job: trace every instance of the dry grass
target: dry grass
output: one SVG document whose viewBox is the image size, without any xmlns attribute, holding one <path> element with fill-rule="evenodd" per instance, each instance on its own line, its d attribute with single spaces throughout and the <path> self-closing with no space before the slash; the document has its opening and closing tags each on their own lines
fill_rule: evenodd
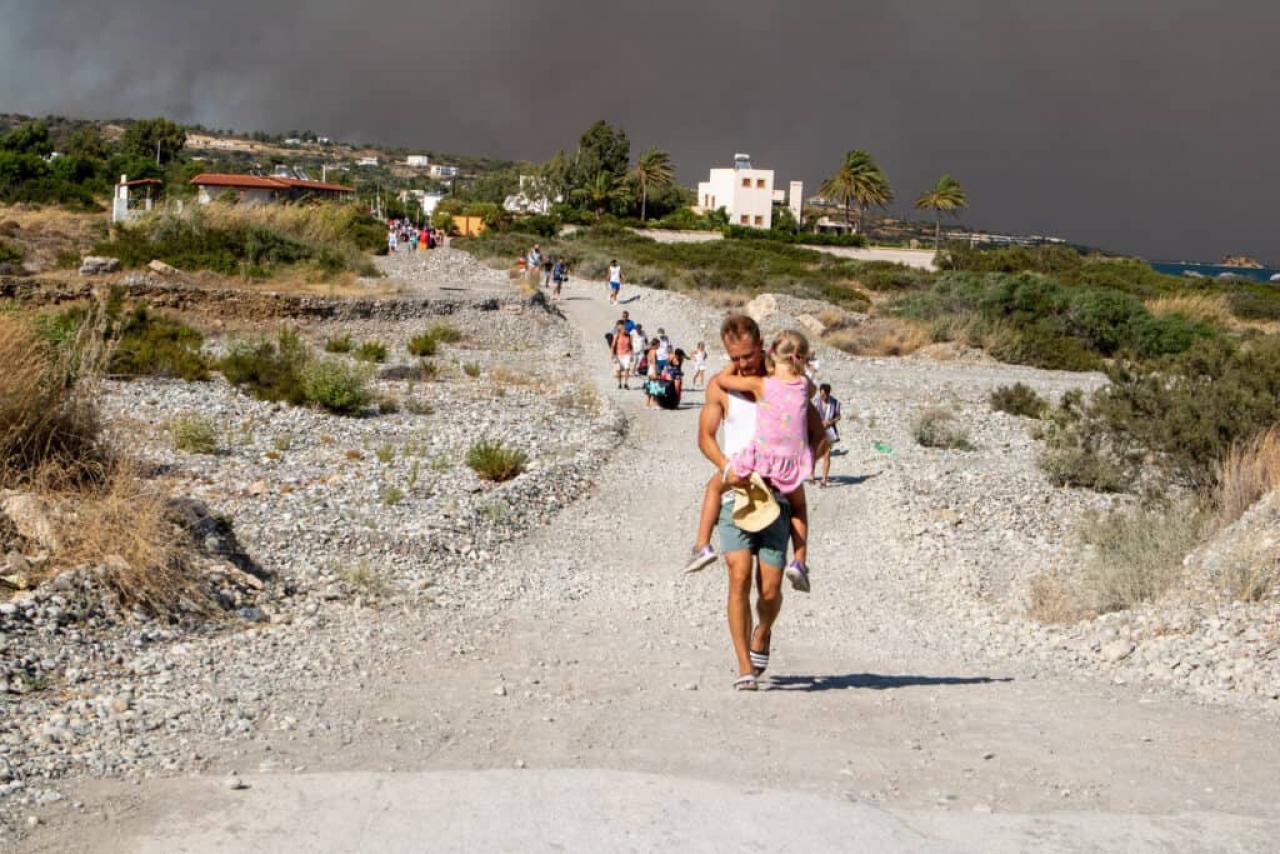
<svg viewBox="0 0 1280 854">
<path fill-rule="evenodd" d="M 1079 593 L 1062 576 L 1052 573 L 1046 573 L 1037 576 L 1030 582 L 1027 614 L 1032 619 L 1043 624 L 1066 624 L 1078 621 L 1086 614 Z"/>
<path fill-rule="evenodd" d="M 1230 309 L 1228 300 L 1225 294 L 1181 294 L 1183 295 L 1165 296 L 1147 301 L 1146 306 L 1153 315 L 1160 317 L 1176 314 L 1217 327 L 1230 329 L 1236 326 L 1236 319 Z"/>
<path fill-rule="evenodd" d="M 833 329 L 822 336 L 822 341 L 843 351 L 855 355 L 884 357 L 909 355 L 932 341 L 928 330 L 916 324 L 890 318 L 873 318 L 859 325 Z"/>
<path fill-rule="evenodd" d="M 714 308 L 727 311 L 742 309 L 752 298 L 749 292 L 729 290 L 704 290 L 696 294 L 698 300 Z"/>
<path fill-rule="evenodd" d="M 1218 528 L 1226 527 L 1238 519 L 1255 503 L 1265 495 L 1280 486 L 1280 427 L 1274 427 L 1247 443 L 1234 447 L 1218 466 L 1216 503 Z"/>
<path fill-rule="evenodd" d="M 43 272 L 67 266 L 73 257 L 78 265 L 79 258 L 105 236 L 107 220 L 106 213 L 81 213 L 67 211 L 55 206 L 48 207 L 19 204 L 10 206 L 0 205 L 0 236 L 22 248 L 25 254 L 25 265 L 34 272 Z"/>
<path fill-rule="evenodd" d="M 162 484 L 144 479 L 132 464 L 121 461 L 111 466 L 100 484 L 60 497 L 64 503 L 75 503 L 75 524 L 66 528 L 67 546 L 57 560 L 67 566 L 90 564 L 103 566 L 101 578 L 126 607 L 138 607 L 153 613 L 210 613 L 214 608 L 202 590 L 189 563 L 191 547 L 186 534 L 170 516 L 168 491 Z"/>
<path fill-rule="evenodd" d="M 113 452 L 102 437 L 96 402 L 103 370 L 110 357 L 103 342 L 101 306 L 93 306 L 77 337 L 56 348 L 45 342 L 22 317 L 0 315 L 0 427 L 0 485 L 29 493 L 51 509 L 46 517 L 54 530 L 50 569 L 89 565 L 101 567 L 101 579 L 126 607 L 136 606 L 157 613 L 207 611 L 210 607 L 189 570 L 190 540 L 170 516 L 168 490 L 143 478 L 135 465 Z"/>
<path fill-rule="evenodd" d="M 1181 582 L 1183 560 L 1202 538 L 1206 528 L 1204 515 L 1194 502 L 1187 501 L 1161 507 L 1137 508 L 1104 516 L 1095 514 L 1084 517 L 1081 528 L 1082 539 L 1094 550 L 1082 574 L 1082 607 L 1089 613 L 1103 613 L 1131 608 L 1139 603 L 1153 601 Z"/>
<path fill-rule="evenodd" d="M 42 472 L 56 470 L 67 476 L 89 472 L 102 464 L 105 451 L 100 440 L 101 427 L 95 401 L 97 385 L 108 359 L 94 312 L 75 338 L 59 350 L 46 343 L 23 317 L 0 314 L 0 413 L 0 486 L 15 486 L 40 478 Z"/>
<path fill-rule="evenodd" d="M 504 366 L 494 366 L 489 372 L 489 378 L 496 384 L 502 386 L 511 386 L 538 389 L 543 385 L 541 379 L 533 374 L 508 368 Z"/>
<path fill-rule="evenodd" d="M 402 282 L 388 279 L 369 280 L 350 271 L 336 274 L 327 273 L 306 265 L 296 265 L 277 274 L 269 280 L 261 282 L 235 277 L 225 277 L 212 273 L 200 274 L 205 285 L 285 294 L 353 298 L 388 298 L 401 296 L 408 292 L 408 286 Z"/>
</svg>

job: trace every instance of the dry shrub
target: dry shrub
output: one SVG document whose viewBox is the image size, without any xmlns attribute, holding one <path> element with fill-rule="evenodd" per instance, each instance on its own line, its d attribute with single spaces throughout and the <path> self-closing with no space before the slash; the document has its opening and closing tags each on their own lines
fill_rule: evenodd
<svg viewBox="0 0 1280 854">
<path fill-rule="evenodd" d="M 100 441 L 101 426 L 93 396 L 106 358 L 101 344 L 102 336 L 94 317 L 84 323 L 76 337 L 61 348 L 55 348 L 42 339 L 25 319 L 12 315 L 0 315 L 0 438 L 0 485 L 11 486 L 29 482 L 45 469 L 59 469 L 66 475 L 89 472 L 101 463 L 105 452 Z"/>
<path fill-rule="evenodd" d="M 1033 578 L 1030 584 L 1028 594 L 1028 616 L 1035 621 L 1046 624 L 1065 624 L 1078 621 L 1085 613 L 1078 591 L 1058 573 L 1044 573 Z"/>
<path fill-rule="evenodd" d="M 489 373 L 490 379 L 496 384 L 504 386 L 516 386 L 534 389 L 539 388 L 542 384 L 539 378 L 531 374 L 501 366 L 494 366 Z"/>
<path fill-rule="evenodd" d="M 697 296 L 700 301 L 714 308 L 727 311 L 741 309 L 752 299 L 752 295 L 748 292 L 732 290 L 718 290 L 710 289 L 699 292 Z"/>
<path fill-rule="evenodd" d="M 1158 318 L 1176 314 L 1192 320 L 1223 328 L 1233 328 L 1236 324 L 1236 320 L 1230 308 L 1226 294 L 1185 294 L 1159 297 L 1146 302 L 1147 309 Z"/>
<path fill-rule="evenodd" d="M 1183 560 L 1202 538 L 1206 526 L 1203 514 L 1193 501 L 1186 501 L 1163 506 L 1122 510 L 1108 515 L 1090 514 L 1082 521 L 1081 534 L 1084 541 L 1094 549 L 1084 568 L 1082 583 L 1083 604 L 1090 613 L 1104 613 L 1131 608 L 1139 603 L 1153 601 L 1181 582 Z"/>
<path fill-rule="evenodd" d="M 914 323 L 891 318 L 874 318 L 856 326 L 838 328 L 823 335 L 822 341 L 853 355 L 874 356 L 904 356 L 912 353 L 931 342 L 931 336 L 928 330 Z"/>
<path fill-rule="evenodd" d="M 1220 528 L 1227 526 L 1238 519 L 1255 503 L 1265 495 L 1280 486 L 1280 427 L 1273 427 L 1248 442 L 1233 446 L 1219 466 L 1217 472 L 1216 505 L 1218 509 L 1217 524 Z"/>
<path fill-rule="evenodd" d="M 162 484 L 144 479 L 133 464 L 121 461 L 110 466 L 101 482 L 63 498 L 76 502 L 75 524 L 66 531 L 68 545 L 57 558 L 62 565 L 102 565 L 102 580 L 126 607 L 139 607 L 151 613 L 163 614 L 184 611 L 189 613 L 212 612 L 211 603 L 199 586 L 189 564 L 190 544 L 185 533 L 170 515 L 168 492 Z"/>
<path fill-rule="evenodd" d="M 937 406 L 931 406 L 925 408 L 918 413 L 911 425 L 912 435 L 920 445 L 925 447 L 969 451 L 975 448 L 970 438 L 967 428 L 959 423 L 955 412 L 948 408 Z"/>
</svg>

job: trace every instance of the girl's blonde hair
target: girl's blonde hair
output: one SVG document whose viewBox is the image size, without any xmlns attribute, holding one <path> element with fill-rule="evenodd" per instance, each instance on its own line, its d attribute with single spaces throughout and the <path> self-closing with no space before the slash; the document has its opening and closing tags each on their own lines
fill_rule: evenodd
<svg viewBox="0 0 1280 854">
<path fill-rule="evenodd" d="M 772 362 L 788 361 L 797 372 L 803 374 L 812 352 L 808 339 L 801 332 L 794 330 L 786 330 L 779 334 L 774 340 L 769 350 L 768 356 Z"/>
</svg>

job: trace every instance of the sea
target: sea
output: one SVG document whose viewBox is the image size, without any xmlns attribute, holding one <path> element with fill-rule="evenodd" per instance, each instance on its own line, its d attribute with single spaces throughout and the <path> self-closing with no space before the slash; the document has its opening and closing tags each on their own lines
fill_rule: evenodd
<svg viewBox="0 0 1280 854">
<path fill-rule="evenodd" d="M 1151 266 L 1158 272 L 1169 275 L 1181 276 L 1189 270 L 1208 278 L 1216 278 L 1222 276 L 1242 277 L 1264 282 L 1271 282 L 1272 277 L 1280 277 L 1280 270 L 1275 268 L 1246 268 L 1182 262 L 1149 262 Z M 1280 278 L 1275 283 L 1280 287 Z"/>
</svg>

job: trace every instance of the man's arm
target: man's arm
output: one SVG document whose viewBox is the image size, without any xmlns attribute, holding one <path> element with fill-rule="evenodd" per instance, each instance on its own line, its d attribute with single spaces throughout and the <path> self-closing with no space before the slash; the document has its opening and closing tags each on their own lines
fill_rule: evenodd
<svg viewBox="0 0 1280 854">
<path fill-rule="evenodd" d="M 714 377 L 707 387 L 704 397 L 704 403 L 699 417 L 698 436 L 699 451 L 721 472 L 728 461 L 721 449 L 716 438 L 719 427 L 725 416 L 726 394 Z"/>
</svg>

